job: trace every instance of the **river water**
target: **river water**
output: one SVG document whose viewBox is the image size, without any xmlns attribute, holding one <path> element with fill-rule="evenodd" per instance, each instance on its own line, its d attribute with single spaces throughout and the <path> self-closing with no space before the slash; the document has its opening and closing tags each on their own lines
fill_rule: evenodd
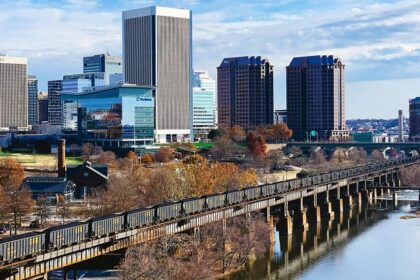
<svg viewBox="0 0 420 280">
<path fill-rule="evenodd" d="M 420 218 L 406 219 L 400 219 L 404 216 L 414 216 L 411 212 L 418 210 L 418 192 L 405 191 L 399 194 L 399 201 L 395 206 L 392 200 L 377 200 L 377 202 L 362 208 L 357 206 L 332 220 L 318 225 L 313 225 L 305 232 L 300 231 L 288 236 L 281 236 L 276 230 L 276 241 L 268 256 L 252 263 L 245 272 L 233 274 L 229 279 L 344 279 L 420 279 L 420 275 L 418 267 L 420 258 Z"/>
<path fill-rule="evenodd" d="M 412 212 L 418 209 L 418 192 L 400 192 L 397 205 L 391 199 L 379 199 L 375 202 L 363 208 L 358 206 L 335 217 L 335 218 L 317 225 L 311 225 L 307 231 L 300 231 L 288 236 L 281 236 L 277 229 L 275 233 L 275 242 L 267 255 L 251 263 L 246 271 L 232 274 L 228 280 L 247 279 L 354 279 L 360 280 L 367 279 L 420 279 L 420 273 L 418 267 L 420 259 L 420 218 L 406 219 L 400 218 L 408 215 L 413 216 Z M 117 279 L 116 270 L 87 270 L 78 272 L 78 279 L 112 280 Z M 57 271 L 50 274 L 51 279 L 62 279 L 62 272 Z"/>
</svg>

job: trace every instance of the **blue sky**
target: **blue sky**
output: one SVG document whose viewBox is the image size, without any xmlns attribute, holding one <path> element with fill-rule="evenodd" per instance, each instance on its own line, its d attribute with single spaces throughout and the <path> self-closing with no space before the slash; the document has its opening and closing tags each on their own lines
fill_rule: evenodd
<svg viewBox="0 0 420 280">
<path fill-rule="evenodd" d="M 113 54 L 121 54 L 121 11 L 154 5 L 193 9 L 193 42 L 194 68 L 199 69 L 208 69 L 215 78 L 216 68 L 224 56 L 261 55 L 270 59 L 275 68 L 275 108 L 285 108 L 285 67 L 294 56 L 321 54 L 333 54 L 342 58 L 346 66 L 346 109 L 348 118 L 382 117 L 387 118 L 396 117 L 398 109 L 402 109 L 407 116 L 408 99 L 420 95 L 420 1 L 391 1 L 315 0 L 311 1 L 277 0 L 244 1 L 240 0 L 194 0 L 172 1 L 132 0 L 1 0 L 0 5 L 0 51 L 12 55 L 27 56 L 29 60 L 29 72 L 38 76 L 41 90 L 45 90 L 47 80 L 61 79 L 63 75 L 82 72 L 82 57 L 108 51 Z"/>
</svg>

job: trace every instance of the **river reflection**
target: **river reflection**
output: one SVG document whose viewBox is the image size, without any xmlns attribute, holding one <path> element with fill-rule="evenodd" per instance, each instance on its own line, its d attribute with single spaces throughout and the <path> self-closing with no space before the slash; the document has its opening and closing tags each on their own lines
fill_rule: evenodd
<svg viewBox="0 0 420 280">
<path fill-rule="evenodd" d="M 277 227 L 275 243 L 267 256 L 251 263 L 245 272 L 236 273 L 230 276 L 229 280 L 244 279 L 382 279 L 398 279 L 405 278 L 418 279 L 417 265 L 420 258 L 420 218 L 404 220 L 399 218 L 418 207 L 418 201 L 399 200 L 396 206 L 390 200 L 379 200 L 363 208 L 357 206 L 337 216 L 332 220 L 315 225 L 311 225 L 307 231 L 300 231 L 288 236 L 281 236 Z M 401 198 L 407 199 L 418 198 L 418 193 L 405 192 Z"/>
</svg>

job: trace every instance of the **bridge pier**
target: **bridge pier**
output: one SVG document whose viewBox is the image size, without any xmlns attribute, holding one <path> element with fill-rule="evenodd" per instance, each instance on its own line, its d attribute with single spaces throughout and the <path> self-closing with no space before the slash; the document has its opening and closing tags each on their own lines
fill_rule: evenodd
<svg viewBox="0 0 420 280">
<path fill-rule="evenodd" d="M 371 203 L 372 199 L 372 195 L 370 191 L 366 189 L 365 189 L 361 191 L 362 197 L 362 203 L 367 203 L 367 204 Z"/>
<path fill-rule="evenodd" d="M 373 200 L 377 200 L 377 188 L 372 188 L 372 198 Z"/>
<path fill-rule="evenodd" d="M 321 221 L 321 208 L 317 205 L 311 206 L 308 210 L 307 216 L 309 223 L 320 223 Z M 420 198 L 420 193 L 419 195 L 419 200 Z"/>
<path fill-rule="evenodd" d="M 393 192 L 392 194 L 393 206 L 396 207 L 398 206 L 398 196 L 396 192 Z"/>
<path fill-rule="evenodd" d="M 333 203 L 333 208 L 335 212 L 342 213 L 344 208 L 343 205 L 343 199 L 339 198 L 337 198 L 333 200 L 332 205 Z"/>
<path fill-rule="evenodd" d="M 347 195 L 343 198 L 343 205 L 344 209 L 350 209 L 353 205 L 353 197 L 349 194 Z"/>
<path fill-rule="evenodd" d="M 294 214 L 293 225 L 295 229 L 306 230 L 307 230 L 308 226 L 307 217 L 307 213 L 306 209 L 301 209 L 300 211 L 296 211 Z"/>
<path fill-rule="evenodd" d="M 330 220 L 334 218 L 335 214 L 332 207 L 332 203 L 329 201 L 325 201 L 327 202 L 322 203 L 320 207 L 321 211 L 321 215 L 329 220 Z"/>
<path fill-rule="evenodd" d="M 293 232 L 293 223 L 292 218 L 288 213 L 284 215 L 280 215 L 279 220 L 279 231 L 280 235 L 291 235 Z"/>
</svg>

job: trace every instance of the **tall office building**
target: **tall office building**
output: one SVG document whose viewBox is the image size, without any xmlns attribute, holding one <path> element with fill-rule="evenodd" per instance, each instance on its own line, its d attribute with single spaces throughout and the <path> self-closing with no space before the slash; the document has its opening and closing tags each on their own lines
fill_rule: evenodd
<svg viewBox="0 0 420 280">
<path fill-rule="evenodd" d="M 63 85 L 63 81 L 61 80 L 55 80 L 53 81 L 48 81 L 48 120 L 49 124 L 54 125 L 61 125 L 62 121 L 62 114 L 61 97 L 61 93 Z"/>
<path fill-rule="evenodd" d="M 27 72 L 27 58 L 19 57 L 11 57 L 2 55 L 0 58 L 0 130 L 27 130 L 28 126 L 28 95 Z"/>
<path fill-rule="evenodd" d="M 123 12 L 123 64 L 124 82 L 134 84 L 148 86 L 155 86 L 156 118 L 156 126 L 155 131 L 156 141 L 160 143 L 167 142 L 184 141 L 192 137 L 192 88 L 191 84 L 192 70 L 192 18 L 191 11 L 187 10 L 159 7 L 150 7 Z"/>
<path fill-rule="evenodd" d="M 399 142 L 403 142 L 404 140 L 403 136 L 404 126 L 403 122 L 404 122 L 403 112 L 402 110 L 398 110 L 398 140 Z"/>
<path fill-rule="evenodd" d="M 122 75 L 122 60 L 121 56 L 112 56 L 108 53 L 106 54 L 102 54 L 86 57 L 83 58 L 83 73 L 87 73 L 104 72 L 104 85 L 111 85 L 115 84 L 115 79 L 111 80 L 110 77 L 112 75 L 118 74 Z"/>
<path fill-rule="evenodd" d="M 38 81 L 35 75 L 28 75 L 28 124 L 31 125 L 35 125 L 39 123 L 38 110 Z"/>
<path fill-rule="evenodd" d="M 340 141 L 349 138 L 349 132 L 346 128 L 345 123 L 345 107 L 344 94 L 345 78 L 344 74 L 345 66 L 340 59 L 330 55 L 319 56 L 297 57 L 293 58 L 290 64 L 286 67 L 287 81 L 287 121 L 288 125 L 293 131 L 293 139 L 298 140 L 315 140 L 319 139 Z"/>
<path fill-rule="evenodd" d="M 417 98 L 411 99 L 409 101 L 409 131 L 410 141 L 416 142 L 420 142 L 420 97 L 415 97 Z"/>
<path fill-rule="evenodd" d="M 194 71 L 193 78 L 193 127 L 194 137 L 198 137 L 202 139 L 207 137 L 210 130 L 216 128 L 216 103 L 215 84 L 215 80 L 211 78 L 207 71 Z"/>
<path fill-rule="evenodd" d="M 48 122 L 48 94 L 44 92 L 40 92 L 38 95 L 38 123 L 41 124 L 47 122 Z"/>
<path fill-rule="evenodd" d="M 246 129 L 255 129 L 255 126 L 273 124 L 273 67 L 267 59 L 252 56 L 250 57 L 243 57 L 225 58 L 217 69 L 217 79 L 218 125 L 230 127 L 234 125 L 238 125 Z"/>
</svg>

